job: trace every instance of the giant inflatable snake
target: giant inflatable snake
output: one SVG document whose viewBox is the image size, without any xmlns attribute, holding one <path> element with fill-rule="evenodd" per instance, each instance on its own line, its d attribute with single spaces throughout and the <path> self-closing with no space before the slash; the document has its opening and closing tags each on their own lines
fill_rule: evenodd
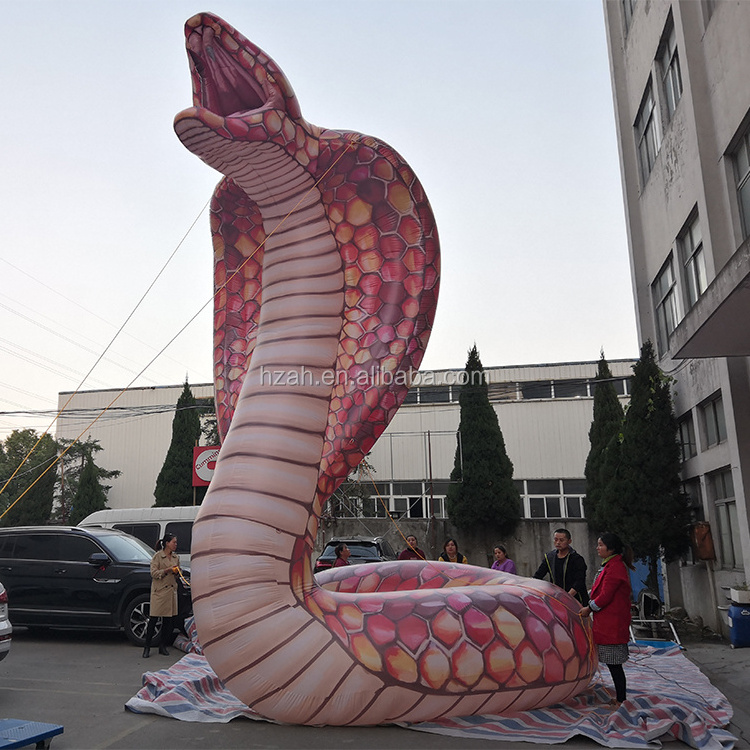
<svg viewBox="0 0 750 750">
<path fill-rule="evenodd" d="M 192 554 L 193 603 L 200 641 L 211 666 L 233 693 L 269 719 L 298 724 L 360 725 L 519 710 L 556 703 L 583 690 L 597 667 L 576 600 L 550 584 L 465 565 L 415 561 L 341 567 L 312 578 L 311 557 L 323 503 L 367 453 L 402 403 L 426 347 L 435 311 L 439 273 L 438 240 L 433 216 L 422 186 L 402 157 L 382 141 L 357 133 L 322 129 L 306 122 L 284 73 L 265 53 L 216 16 L 201 13 L 185 24 L 195 105 L 176 116 L 175 130 L 186 147 L 224 175 L 213 196 L 211 215 L 215 257 L 215 380 L 222 446 L 212 483 L 194 526 Z"/>
</svg>

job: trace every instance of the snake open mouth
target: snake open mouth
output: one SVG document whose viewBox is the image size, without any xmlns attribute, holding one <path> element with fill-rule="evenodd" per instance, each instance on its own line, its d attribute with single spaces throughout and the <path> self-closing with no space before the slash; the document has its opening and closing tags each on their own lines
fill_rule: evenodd
<svg viewBox="0 0 750 750">
<path fill-rule="evenodd" d="M 233 50 L 228 48 L 221 39 L 229 31 L 219 26 L 209 14 L 203 14 L 198 24 L 189 29 L 187 42 L 190 62 L 195 74 L 193 81 L 193 103 L 223 117 L 236 116 L 266 107 L 272 100 L 281 99 L 271 80 L 266 78 L 265 85 L 257 79 L 255 71 L 259 67 L 257 57 L 254 61 L 253 69 L 248 68 L 249 56 L 239 57 L 238 50 L 247 48 L 247 40 L 231 35 Z M 268 75 L 268 70 L 260 68 Z"/>
</svg>

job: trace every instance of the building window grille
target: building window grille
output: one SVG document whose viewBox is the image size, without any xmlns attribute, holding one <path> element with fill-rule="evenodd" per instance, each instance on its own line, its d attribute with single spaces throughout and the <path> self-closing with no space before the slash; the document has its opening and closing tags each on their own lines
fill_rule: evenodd
<svg viewBox="0 0 750 750">
<path fill-rule="evenodd" d="M 726 440 L 727 434 L 722 396 L 718 396 L 704 404 L 702 408 L 706 434 L 706 446 L 709 448 Z"/>
<path fill-rule="evenodd" d="M 693 423 L 692 414 L 688 414 L 687 417 L 681 420 L 678 425 L 682 461 L 684 462 L 697 455 L 697 448 L 695 438 L 695 432 Z"/>
<path fill-rule="evenodd" d="M 707 283 L 704 252 L 703 247 L 703 239 L 699 219 L 697 215 L 690 223 L 680 240 L 683 254 L 685 272 L 686 294 L 688 306 L 692 307 L 707 288 Z"/>
<path fill-rule="evenodd" d="M 659 56 L 659 60 L 662 74 L 662 84 L 667 114 L 667 121 L 671 120 L 682 94 L 682 84 L 680 66 L 676 40 L 676 36 L 673 22 L 671 16 Z"/>
<path fill-rule="evenodd" d="M 676 287 L 671 255 L 652 285 L 652 293 L 656 319 L 657 341 L 660 355 L 666 353 L 669 347 L 669 337 L 677 325 L 679 317 L 678 313 Z"/>
<path fill-rule="evenodd" d="M 733 155 L 737 192 L 742 225 L 743 240 L 750 236 L 750 130 L 744 134 L 739 145 Z"/>
<path fill-rule="evenodd" d="M 656 109 L 651 83 L 650 82 L 647 88 L 634 125 L 642 179 L 644 186 L 650 174 L 660 147 L 660 136 L 658 128 Z"/>
</svg>

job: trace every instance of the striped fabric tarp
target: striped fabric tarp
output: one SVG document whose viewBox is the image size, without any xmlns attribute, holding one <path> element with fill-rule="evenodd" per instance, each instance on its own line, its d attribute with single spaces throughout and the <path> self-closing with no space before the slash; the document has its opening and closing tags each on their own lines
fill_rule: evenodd
<svg viewBox="0 0 750 750">
<path fill-rule="evenodd" d="M 628 683 L 628 700 L 614 712 L 607 704 L 613 693 L 608 671 L 605 666 L 594 684 L 582 694 L 564 704 L 505 716 L 480 716 L 446 719 L 437 722 L 400 725 L 415 730 L 464 738 L 556 744 L 578 736 L 588 737 L 604 747 L 617 748 L 658 748 L 660 740 L 678 739 L 689 746 L 706 750 L 729 750 L 735 746 L 737 739 L 723 728 L 731 720 L 732 710 L 728 701 L 682 653 L 678 647 L 631 646 L 631 657 L 625 666 Z M 176 642 L 176 646 L 192 651 L 170 669 L 144 673 L 142 690 L 125 704 L 128 709 L 141 713 L 153 713 L 194 722 L 226 722 L 237 717 L 264 719 L 233 696 L 215 675 L 194 640 Z"/>
</svg>

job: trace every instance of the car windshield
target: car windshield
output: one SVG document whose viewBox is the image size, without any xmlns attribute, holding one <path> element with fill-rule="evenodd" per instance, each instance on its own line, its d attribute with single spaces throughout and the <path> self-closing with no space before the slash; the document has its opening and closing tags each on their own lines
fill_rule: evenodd
<svg viewBox="0 0 750 750">
<path fill-rule="evenodd" d="M 113 534 L 104 534 L 96 536 L 107 548 L 114 558 L 119 562 L 143 562 L 150 563 L 152 557 L 154 553 L 149 547 L 136 538 L 125 535 Z"/>
<path fill-rule="evenodd" d="M 379 557 L 377 549 L 373 544 L 353 542 L 345 542 L 353 557 L 360 557 L 375 558 Z M 335 548 L 338 543 L 328 547 L 324 553 L 325 556 L 335 556 Z"/>
</svg>

